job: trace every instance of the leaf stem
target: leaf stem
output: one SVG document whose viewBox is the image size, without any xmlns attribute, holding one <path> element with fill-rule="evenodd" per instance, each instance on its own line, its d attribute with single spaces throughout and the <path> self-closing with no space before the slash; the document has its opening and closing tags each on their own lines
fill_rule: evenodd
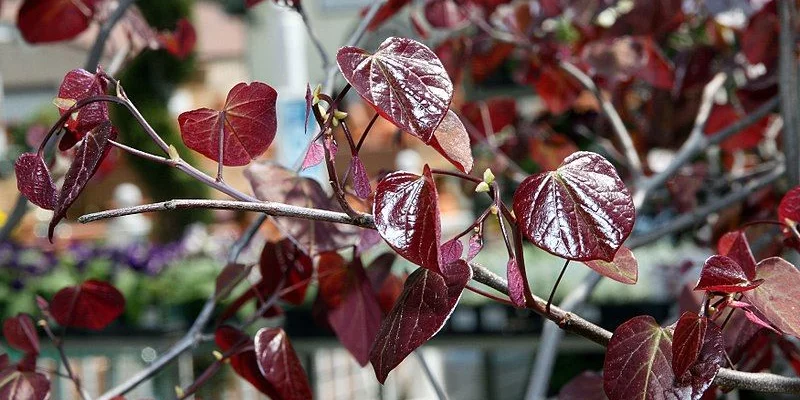
<svg viewBox="0 0 800 400">
<path fill-rule="evenodd" d="M 130 154 L 144 159 L 150 161 L 171 166 L 174 163 L 169 159 L 159 156 L 143 151 L 134 148 L 118 142 L 109 139 L 108 141 L 111 145 L 120 149 Z"/>
<path fill-rule="evenodd" d="M 492 300 L 496 301 L 502 304 L 514 306 L 513 301 L 512 303 L 509 299 L 505 299 L 495 295 L 483 290 L 467 284 L 466 289 L 480 295 Z"/>
<path fill-rule="evenodd" d="M 475 183 L 479 184 L 484 181 L 479 178 L 459 172 L 436 169 L 431 169 L 431 173 L 434 174 L 450 176 L 455 177 Z"/>
<path fill-rule="evenodd" d="M 358 144 L 356 146 L 356 153 L 360 152 L 362 146 L 371 130 L 379 117 L 379 114 L 376 112 L 365 129 L 359 140 Z"/>
<path fill-rule="evenodd" d="M 552 289 L 547 301 L 547 304 L 545 308 L 547 313 L 550 313 L 551 304 L 557 289 L 564 275 L 571 260 L 567 259 L 563 266 L 559 275 Z"/>
</svg>

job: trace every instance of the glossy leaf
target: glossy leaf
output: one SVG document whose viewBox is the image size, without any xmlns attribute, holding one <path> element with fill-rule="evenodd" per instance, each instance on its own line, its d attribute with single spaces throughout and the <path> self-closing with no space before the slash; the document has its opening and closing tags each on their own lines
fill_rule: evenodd
<svg viewBox="0 0 800 400">
<path fill-rule="evenodd" d="M 779 257 L 772 257 L 759 262 L 757 269 L 757 277 L 765 282 L 752 291 L 746 292 L 745 296 L 768 321 L 785 333 L 800 337 L 800 285 L 800 273 L 794 265 Z"/>
<path fill-rule="evenodd" d="M 281 296 L 283 300 L 296 305 L 302 304 L 313 273 L 313 260 L 300 249 L 288 238 L 277 242 L 267 242 L 262 250 L 259 263 L 262 279 L 258 287 L 259 291 L 265 298 L 278 290 L 280 282 L 284 281 L 282 288 L 293 287 L 293 290 Z"/>
<path fill-rule="evenodd" d="M 249 382 L 257 389 L 271 398 L 276 399 L 282 399 L 277 389 L 264 375 L 261 370 L 254 346 L 254 341 L 245 333 L 231 326 L 223 325 L 218 328 L 215 332 L 215 344 L 224 352 L 232 352 L 230 359 L 230 365 L 237 374 Z"/>
<path fill-rule="evenodd" d="M 95 5 L 103 0 L 83 0 L 79 3 L 71 0 L 25 0 L 19 10 L 17 21 L 17 25 L 23 38 L 29 43 L 40 43 L 55 42 L 74 38 L 88 28 L 93 16 Z"/>
<path fill-rule="evenodd" d="M 18 314 L 18 316 L 6 318 L 3 322 L 3 336 L 8 345 L 16 349 L 26 353 L 39 354 L 39 340 L 36 328 L 31 317 L 27 314 Z"/>
<path fill-rule="evenodd" d="M 559 392 L 558 396 L 558 400 L 606 400 L 608 399 L 603 390 L 603 379 L 602 374 L 595 372 L 585 371 L 564 385 Z"/>
<path fill-rule="evenodd" d="M 635 284 L 638 280 L 638 263 L 634 255 L 630 249 L 622 245 L 615 255 L 613 261 L 596 260 L 583 262 L 588 266 L 600 274 L 619 282 L 627 284 Z"/>
<path fill-rule="evenodd" d="M 762 284 L 763 279 L 756 279 L 752 281 L 748 279 L 747 274 L 739 264 L 729 257 L 719 255 L 715 255 L 708 258 L 704 263 L 698 283 L 694 290 L 703 290 L 711 292 L 734 293 L 742 292 L 751 290 Z"/>
<path fill-rule="evenodd" d="M 42 157 L 35 153 L 24 153 L 19 157 L 15 163 L 15 171 L 18 190 L 32 203 L 44 209 L 51 210 L 55 208 L 58 196 L 58 191 L 54 183 L 49 170 Z"/>
<path fill-rule="evenodd" d="M 578 261 L 602 260 L 612 261 L 617 251 L 632 231 L 635 215 L 632 197 L 612 165 L 601 156 L 590 152 L 578 152 L 567 158 L 557 170 L 538 174 L 527 178 L 518 188 L 514 195 L 513 207 L 520 229 L 525 236 L 540 248 L 560 257 Z"/>
<path fill-rule="evenodd" d="M 64 178 L 64 180 L 49 227 L 48 236 L 52 242 L 55 226 L 66 216 L 67 211 L 83 190 L 98 169 L 111 148 L 109 141 L 116 139 L 117 134 L 116 130 L 109 121 L 105 121 L 86 134 L 75 153 L 74 159 Z"/>
<path fill-rule="evenodd" d="M 50 311 L 56 321 L 61 325 L 65 327 L 83 328 L 93 330 L 100 330 L 104 328 L 116 319 L 124 312 L 125 300 L 121 292 L 109 283 L 96 280 L 88 280 L 77 286 L 73 286 L 62 289 L 54 295 L 50 303 Z"/>
<path fill-rule="evenodd" d="M 225 105 L 221 111 L 204 108 L 182 113 L 178 118 L 182 138 L 186 146 L 202 154 L 212 160 L 220 162 L 226 166 L 241 166 L 246 165 L 266 151 L 274 139 L 277 128 L 276 106 L 277 92 L 266 83 L 254 82 L 250 84 L 240 83 L 233 87 L 228 94 Z M 220 146 L 220 135 L 222 135 L 222 143 Z M 220 160 L 220 151 L 222 151 L 222 160 Z"/>
<path fill-rule="evenodd" d="M 369 353 L 381 323 L 381 311 L 378 300 L 360 260 L 357 258 L 348 265 L 338 253 L 322 253 L 319 260 L 319 294 L 325 304 L 328 322 L 345 348 L 353 355 L 360 365 L 365 366 L 369 361 Z"/>
<path fill-rule="evenodd" d="M 351 163 L 353 175 L 353 182 L 354 190 L 357 196 L 362 199 L 368 199 L 372 191 L 370 184 L 370 180 L 365 167 L 363 163 L 357 155 L 352 157 Z"/>
<path fill-rule="evenodd" d="M 362 97 L 383 117 L 405 131 L 428 143 L 432 140 L 435 130 L 446 116 L 453 94 L 453 86 L 440 60 L 427 46 L 410 39 L 392 37 L 385 40 L 374 54 L 355 47 L 342 47 L 337 54 L 337 62 L 344 77 Z"/>
<path fill-rule="evenodd" d="M 0 398 L 10 400 L 44 400 L 49 398 L 50 390 L 50 383 L 47 377 L 43 374 L 34 372 L 20 371 L 14 368 L 5 368 L 0 371 Z"/>
<path fill-rule="evenodd" d="M 436 130 L 429 144 L 432 147 L 441 154 L 457 168 L 463 172 L 468 173 L 472 170 L 473 162 L 473 158 L 470 143 L 470 138 L 463 124 L 458 116 L 452 110 L 448 110 L 447 114 Z"/>
<path fill-rule="evenodd" d="M 277 396 L 273 398 L 288 400 L 294 399 L 305 400 L 313 398 L 311 388 L 304 370 L 296 353 L 283 329 L 279 328 L 262 328 L 256 334 L 254 340 L 256 354 L 259 368 L 263 376 L 274 387 Z"/>
<path fill-rule="evenodd" d="M 377 184 L 373 208 L 373 213 L 377 229 L 383 239 L 399 254 L 413 263 L 438 273 L 442 273 L 440 266 L 440 255 L 441 225 L 437 190 L 430 170 L 426 165 L 422 176 L 402 171 L 390 173 Z"/>
<path fill-rule="evenodd" d="M 744 231 L 733 231 L 725 234 L 718 240 L 717 246 L 717 250 L 719 254 L 729 257 L 735 261 L 741 268 L 746 278 L 751 281 L 756 279 L 756 261 L 748 242 Z"/>
<path fill-rule="evenodd" d="M 673 338 L 672 368 L 675 376 L 682 376 L 695 362 L 698 358 L 708 325 L 708 318 L 699 316 L 691 312 L 684 312 L 681 316 L 676 325 Z"/>
<path fill-rule="evenodd" d="M 426 342 L 441 329 L 455 308 L 463 290 L 472 275 L 472 271 L 465 261 L 458 260 L 445 268 L 450 274 L 446 277 L 424 268 L 419 268 L 408 277 L 400 297 L 381 325 L 377 338 L 370 353 L 370 360 L 380 383 L 384 383 L 389 373 L 417 348 Z"/>
<path fill-rule="evenodd" d="M 65 114 L 74 103 L 90 97 L 102 95 L 106 93 L 108 83 L 107 79 L 97 74 L 81 69 L 75 69 L 66 74 L 59 88 L 58 96 L 56 100 L 61 115 Z M 73 147 L 88 132 L 110 119 L 108 106 L 107 102 L 94 102 L 83 107 L 74 114 L 66 123 L 67 131 L 59 144 L 59 148 L 63 151 Z"/>
<path fill-rule="evenodd" d="M 524 276 L 515 258 L 511 258 L 507 263 L 507 277 L 509 289 L 509 297 L 514 305 L 521 308 L 525 306 L 526 302 L 525 296 L 526 284 Z"/>
</svg>

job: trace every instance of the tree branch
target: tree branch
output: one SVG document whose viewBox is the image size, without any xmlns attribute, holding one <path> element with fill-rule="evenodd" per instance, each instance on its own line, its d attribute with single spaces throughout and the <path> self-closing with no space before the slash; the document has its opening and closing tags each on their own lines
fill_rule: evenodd
<svg viewBox="0 0 800 400">
<path fill-rule="evenodd" d="M 120 0 L 118 5 L 103 24 L 100 29 L 86 60 L 84 67 L 87 71 L 93 72 L 97 68 L 107 41 L 113 29 L 122 18 L 127 10 L 136 0 Z"/>
</svg>

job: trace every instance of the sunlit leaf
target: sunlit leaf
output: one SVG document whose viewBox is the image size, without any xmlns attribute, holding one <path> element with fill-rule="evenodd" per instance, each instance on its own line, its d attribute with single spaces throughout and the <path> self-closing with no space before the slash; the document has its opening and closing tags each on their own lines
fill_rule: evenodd
<svg viewBox="0 0 800 400">
<path fill-rule="evenodd" d="M 54 183 L 49 170 L 42 157 L 35 153 L 24 153 L 19 157 L 15 163 L 15 171 L 18 190 L 32 203 L 44 209 L 53 210 L 56 206 L 58 195 L 58 191 Z"/>
<path fill-rule="evenodd" d="M 88 280 L 77 286 L 73 286 L 62 289 L 56 293 L 50 302 L 50 311 L 56 321 L 61 325 L 65 327 L 83 328 L 93 330 L 100 330 L 104 328 L 116 319 L 123 313 L 125 305 L 125 299 L 120 291 L 110 284 L 106 282 L 95 280 Z"/>
<path fill-rule="evenodd" d="M 305 372 L 295 351 L 284 330 L 280 328 L 262 328 L 255 335 L 254 344 L 259 368 L 263 376 L 274 388 L 278 396 L 273 398 L 288 400 L 306 400 L 312 398 L 312 391 Z"/>
<path fill-rule="evenodd" d="M 734 293 L 752 290 L 762 284 L 763 279 L 755 279 L 751 281 L 747 274 L 739 264 L 729 257 L 719 255 L 715 255 L 708 258 L 704 263 L 698 283 L 694 290 L 703 290 L 713 292 Z"/>
<path fill-rule="evenodd" d="M 583 262 L 588 266 L 600 274 L 619 282 L 627 284 L 635 284 L 638 280 L 638 263 L 634 255 L 630 249 L 622 245 L 615 255 L 613 261 L 595 260 Z"/>
<path fill-rule="evenodd" d="M 779 257 L 772 257 L 759 262 L 757 269 L 757 277 L 764 280 L 763 284 L 751 291 L 745 293 L 745 297 L 764 315 L 768 321 L 786 333 L 800 338 L 800 286 L 800 273 L 794 265 Z"/>
<path fill-rule="evenodd" d="M 50 390 L 50 383 L 48 379 L 44 374 L 33 372 L 25 372 L 12 368 L 0 369 L 0 398 L 10 400 L 44 400 L 49 398 Z"/>
<path fill-rule="evenodd" d="M 718 240 L 717 246 L 717 250 L 719 254 L 729 257 L 735 261 L 741 268 L 745 277 L 749 280 L 756 280 L 756 261 L 746 237 L 744 231 L 733 231 L 725 234 Z"/>
<path fill-rule="evenodd" d="M 441 154 L 457 168 L 463 172 L 468 173 L 472 170 L 473 162 L 473 158 L 470 143 L 470 138 L 463 124 L 458 116 L 453 111 L 448 110 L 447 114 L 436 130 L 429 144 L 432 147 Z"/>
<path fill-rule="evenodd" d="M 76 102 L 95 96 L 106 94 L 108 80 L 98 74 L 81 69 L 76 69 L 67 73 L 61 83 L 56 101 L 61 115 L 65 114 Z M 64 151 L 72 147 L 90 131 L 109 119 L 109 111 L 107 102 L 94 102 L 83 107 L 74 114 L 66 123 L 67 131 L 59 144 L 59 148 Z"/>
</svg>

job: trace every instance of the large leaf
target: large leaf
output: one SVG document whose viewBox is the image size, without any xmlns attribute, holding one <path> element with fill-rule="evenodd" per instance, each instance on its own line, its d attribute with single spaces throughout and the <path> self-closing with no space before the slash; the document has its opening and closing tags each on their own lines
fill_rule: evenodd
<svg viewBox="0 0 800 400">
<path fill-rule="evenodd" d="M 441 225 L 436 186 L 427 164 L 422 176 L 402 171 L 390 173 L 378 183 L 373 206 L 373 213 L 377 230 L 386 242 L 399 254 L 410 261 L 438 273 L 442 273 L 440 266 L 440 255 Z"/>
<path fill-rule="evenodd" d="M 281 296 L 282 299 L 292 304 L 299 305 L 304 301 L 306 292 L 313 272 L 313 260 L 300 249 L 290 239 L 284 239 L 278 242 L 267 242 L 262 251 L 259 264 L 262 280 L 258 287 L 263 296 L 268 296 L 278 289 L 279 282 L 284 279 L 284 288 L 293 287 L 292 291 Z"/>
<path fill-rule="evenodd" d="M 278 395 L 272 398 L 287 400 L 307 400 L 312 398 L 312 392 L 308 379 L 297 355 L 283 329 L 279 328 L 262 328 L 256 333 L 254 341 L 256 354 L 259 368 L 263 376 L 274 388 Z"/>
<path fill-rule="evenodd" d="M 694 290 L 702 290 L 712 292 L 734 293 L 748 291 L 762 284 L 763 280 L 759 279 L 751 280 L 740 264 L 727 256 L 715 255 L 708 258 L 704 263 L 698 283 Z"/>
<path fill-rule="evenodd" d="M 435 130 L 446 116 L 453 94 L 453 86 L 443 65 L 434 52 L 424 45 L 411 39 L 391 37 L 383 42 L 374 54 L 355 47 L 342 47 L 337 54 L 337 62 L 344 77 L 352 86 L 380 115 L 400 128 L 428 143 L 432 140 Z"/>
<path fill-rule="evenodd" d="M 389 372 L 402 362 L 408 355 L 435 335 L 443 326 L 455 308 L 463 290 L 472 275 L 472 271 L 465 261 L 458 260 L 446 267 L 449 274 L 445 277 L 425 268 L 419 268 L 407 278 L 402 294 L 383 322 L 370 354 L 370 359 L 377 377 L 381 383 L 385 382 Z"/>
<path fill-rule="evenodd" d="M 600 260 L 587 261 L 583 263 L 588 266 L 600 274 L 604 276 L 625 284 L 635 284 L 638 280 L 638 263 L 629 247 L 621 246 L 611 262 Z"/>
<path fill-rule="evenodd" d="M 230 359 L 231 366 L 237 374 L 249 382 L 258 390 L 273 399 L 281 399 L 280 394 L 275 386 L 271 382 L 267 380 L 262 372 L 254 347 L 254 341 L 245 333 L 231 326 L 223 325 L 218 328 L 215 332 L 215 342 L 220 349 L 224 352 L 232 352 Z"/>
<path fill-rule="evenodd" d="M 50 382 L 44 374 L 19 370 L 7 367 L 0 372 L 0 398 L 10 400 L 44 400 L 49 398 L 50 386 Z"/>
<path fill-rule="evenodd" d="M 362 367 L 369 362 L 369 352 L 381 323 L 381 309 L 374 291 L 359 258 L 355 259 L 348 265 L 338 253 L 328 252 L 320 255 L 318 267 L 319 283 L 319 294 L 326 307 L 328 322 L 342 344 L 356 359 Z"/>
<path fill-rule="evenodd" d="M 81 69 L 75 69 L 66 74 L 60 86 L 56 103 L 59 109 L 59 113 L 63 115 L 77 102 L 90 97 L 102 95 L 106 93 L 108 82 L 106 78 L 97 74 Z M 104 122 L 109 120 L 109 111 L 107 102 L 95 102 L 86 105 L 77 111 L 66 123 L 67 131 L 59 144 L 59 148 L 64 151 L 74 146 L 85 134 Z"/>
<path fill-rule="evenodd" d="M 800 286 L 800 273 L 794 265 L 779 257 L 772 257 L 759 262 L 757 269 L 757 277 L 764 280 L 763 284 L 751 291 L 744 294 L 763 315 L 771 323 L 784 332 L 800 338 Z"/>
<path fill-rule="evenodd" d="M 53 181 L 51 174 L 42 157 L 35 153 L 24 153 L 19 157 L 15 163 L 15 171 L 17 182 L 17 188 L 26 198 L 34 204 L 45 209 L 52 210 L 55 208 L 58 196 L 58 191 Z"/>
<path fill-rule="evenodd" d="M 220 111 L 203 108 L 182 113 L 178 119 L 183 140 L 186 146 L 213 160 L 228 166 L 241 166 L 246 165 L 266 151 L 274 139 L 277 128 L 276 106 L 277 92 L 266 83 L 254 82 L 250 84 L 239 83 L 229 91 L 224 108 Z"/>
<path fill-rule="evenodd" d="M 14 348 L 30 354 L 39 354 L 39 340 L 36 329 L 31 317 L 26 314 L 19 314 L 15 317 L 11 317 L 4 320 L 3 325 L 3 336 L 8 345 Z"/>
<path fill-rule="evenodd" d="M 435 131 L 434 135 L 429 145 L 441 154 L 456 167 L 463 172 L 468 173 L 472 170 L 473 162 L 473 158 L 470 143 L 470 138 L 461 120 L 452 110 L 448 110 L 447 114 Z"/>
<path fill-rule="evenodd" d="M 102 0 L 83 0 L 79 2 L 72 0 L 26 0 L 19 10 L 17 25 L 24 39 L 30 43 L 56 42 L 73 38 L 87 29 L 94 13 L 94 6 Z"/>
<path fill-rule="evenodd" d="M 113 286 L 106 282 L 94 280 L 88 280 L 77 286 L 73 286 L 62 289 L 54 295 L 50 303 L 50 312 L 58 323 L 62 326 L 95 330 L 103 329 L 123 313 L 125 304 L 125 300 L 122 294 Z"/>
<path fill-rule="evenodd" d="M 676 377 L 672 370 L 673 345 L 670 333 L 659 326 L 651 316 L 638 316 L 624 323 L 616 329 L 607 349 L 604 365 L 604 388 L 607 396 L 612 400 L 645 399 L 649 400 L 684 399 L 698 400 L 710 386 L 724 360 L 724 352 L 721 334 L 714 324 L 709 324 L 700 352 L 700 356 L 682 376 Z"/>
<path fill-rule="evenodd" d="M 111 148 L 109 141 L 116 139 L 117 134 L 116 130 L 109 121 L 105 121 L 92 130 L 87 132 L 76 152 L 72 163 L 66 174 L 49 227 L 48 236 L 51 241 L 56 226 L 66 215 L 67 211 L 88 183 L 99 167 Z"/>
<path fill-rule="evenodd" d="M 557 170 L 538 174 L 527 178 L 518 188 L 513 197 L 513 207 L 521 231 L 530 240 L 539 247 L 555 255 L 568 259 L 579 261 L 601 260 L 612 261 L 617 251 L 631 232 L 634 224 L 635 212 L 631 195 L 611 164 L 600 155 L 589 152 L 578 152 L 567 158 Z"/>
</svg>

